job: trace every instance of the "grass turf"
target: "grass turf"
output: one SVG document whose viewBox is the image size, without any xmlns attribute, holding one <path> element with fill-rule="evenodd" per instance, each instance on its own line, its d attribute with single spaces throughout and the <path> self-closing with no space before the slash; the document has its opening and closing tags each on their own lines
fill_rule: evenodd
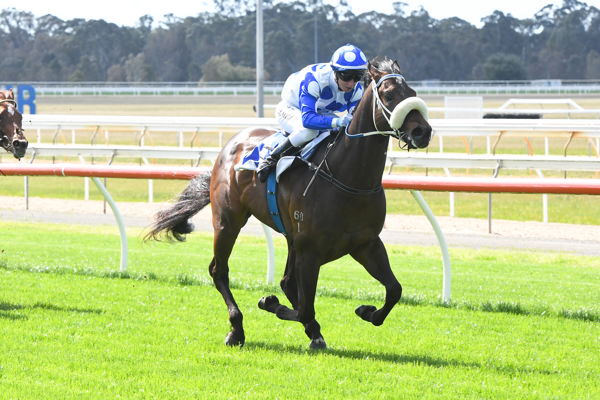
<svg viewBox="0 0 600 400">
<path fill-rule="evenodd" d="M 194 234 L 184 244 L 142 243 L 138 231 L 130 232 L 130 266 L 127 274 L 118 273 L 118 237 L 113 228 L 0 222 L 0 334 L 0 392 L 7 398 L 230 398 L 402 398 L 513 398 L 597 398 L 600 394 L 597 383 L 600 331 L 600 265 L 597 258 L 554 253 L 451 249 L 453 264 L 453 303 L 441 304 L 441 262 L 438 248 L 387 246 L 393 267 L 404 288 L 404 298 L 381 327 L 371 326 L 354 315 L 353 309 L 360 304 L 382 304 L 384 294 L 381 286 L 348 257 L 322 267 L 316 306 L 317 316 L 329 347 L 327 351 L 311 352 L 301 324 L 283 321 L 256 308 L 258 298 L 271 292 L 282 296 L 278 287 L 264 283 L 266 252 L 263 238 L 241 236 L 231 259 L 232 290 L 245 316 L 247 342 L 243 348 L 228 348 L 222 343 L 228 328 L 226 307 L 205 270 L 212 255 L 210 234 Z M 285 261 L 285 244 L 278 237 L 276 247 L 278 277 Z"/>
</svg>

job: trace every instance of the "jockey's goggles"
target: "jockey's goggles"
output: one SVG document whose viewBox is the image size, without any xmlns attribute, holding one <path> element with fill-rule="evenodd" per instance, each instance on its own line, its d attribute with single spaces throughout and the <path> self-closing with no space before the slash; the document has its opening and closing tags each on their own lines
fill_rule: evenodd
<svg viewBox="0 0 600 400">
<path fill-rule="evenodd" d="M 339 79 L 340 79 L 345 82 L 348 82 L 352 80 L 356 82 L 360 81 L 363 79 L 364 75 L 364 71 L 360 70 L 355 71 L 349 70 L 345 71 L 338 71 L 336 72 Z"/>
</svg>

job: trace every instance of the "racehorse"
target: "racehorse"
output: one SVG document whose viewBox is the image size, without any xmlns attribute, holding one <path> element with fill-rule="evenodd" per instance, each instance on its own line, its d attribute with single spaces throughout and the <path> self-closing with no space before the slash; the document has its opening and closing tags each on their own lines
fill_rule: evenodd
<svg viewBox="0 0 600 400">
<path fill-rule="evenodd" d="M 0 146 L 8 152 L 13 154 L 15 158 L 20 159 L 25 155 L 28 146 L 28 142 L 23 133 L 22 124 L 22 115 L 18 110 L 12 89 L 4 91 L 0 91 Z"/>
<path fill-rule="evenodd" d="M 361 318 L 377 326 L 381 325 L 401 296 L 402 287 L 392 272 L 385 247 L 379 236 L 386 216 L 386 202 L 382 181 L 390 135 L 399 138 L 407 149 L 428 147 L 432 130 L 427 121 L 427 107 L 401 75 L 398 63 L 387 58 L 378 57 L 369 62 L 365 93 L 346 132 L 333 137 L 328 144 L 318 147 L 313 156 L 314 164 L 293 167 L 280 175 L 276 193 L 276 201 L 288 248 L 286 267 L 280 285 L 292 307 L 285 306 L 273 295 L 260 299 L 258 307 L 273 313 L 281 319 L 301 322 L 309 339 L 311 349 L 327 348 L 316 319 L 314 304 L 319 270 L 322 265 L 349 254 L 386 288 L 385 304 L 379 309 L 371 305 L 360 305 L 355 311 Z M 248 128 L 235 135 L 223 148 L 216 160 L 212 172 L 194 178 L 171 207 L 158 213 L 146 238 L 159 240 L 163 237 L 184 241 L 184 235 L 194 230 L 188 219 L 207 205 L 212 203 L 212 219 L 214 230 L 214 256 L 209 266 L 209 271 L 228 308 L 231 328 L 225 339 L 225 344 L 243 346 L 245 339 L 242 314 L 229 288 L 229 258 L 238 234 L 251 215 L 277 231 L 277 227 L 268 208 L 266 183 L 261 183 L 254 172 L 235 168 L 242 158 L 264 139 L 276 131 Z"/>
</svg>

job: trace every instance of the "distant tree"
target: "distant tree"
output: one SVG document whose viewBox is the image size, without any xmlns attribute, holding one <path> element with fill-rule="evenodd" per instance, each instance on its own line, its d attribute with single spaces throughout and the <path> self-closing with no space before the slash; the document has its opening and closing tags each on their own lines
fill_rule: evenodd
<svg viewBox="0 0 600 400">
<path fill-rule="evenodd" d="M 600 79 L 600 54 L 594 50 L 593 50 L 588 53 L 586 65 L 586 74 L 585 79 Z"/>
<path fill-rule="evenodd" d="M 518 56 L 509 54 L 500 53 L 492 55 L 488 58 L 483 67 L 484 79 L 489 80 L 522 80 L 527 79 L 526 72 Z"/>
<path fill-rule="evenodd" d="M 115 64 L 108 69 L 107 77 L 107 81 L 112 82 L 125 82 L 126 80 L 126 75 L 123 66 L 119 64 Z"/>
<path fill-rule="evenodd" d="M 484 26 L 480 28 L 458 18 L 435 20 L 423 7 L 409 13 L 408 2 L 392 0 L 393 10 L 389 15 L 375 10 L 354 16 L 346 0 L 297 0 L 289 1 L 263 0 L 265 78 L 280 81 L 307 64 L 327 61 L 336 48 L 349 42 L 359 46 L 369 58 L 382 54 L 398 60 L 408 80 L 436 78 L 446 80 L 488 79 L 580 79 L 597 77 L 600 48 L 600 10 L 577 0 L 563 0 L 562 5 L 547 5 L 530 18 L 521 20 L 497 11 L 482 19 Z M 64 21 L 51 15 L 35 18 L 31 13 L 9 8 L 0 12 L 0 41 L 5 57 L 0 57 L 1 81 L 8 82 L 45 80 L 60 81 L 73 80 L 100 81 L 125 79 L 131 82 L 156 81 L 253 80 L 256 61 L 255 31 L 256 27 L 256 0 L 213 0 L 217 11 L 181 18 L 168 13 L 157 25 L 150 15 L 143 15 L 134 27 L 119 26 L 102 20 L 73 19 Z M 211 67 L 216 64 L 228 66 L 223 72 Z"/>
<path fill-rule="evenodd" d="M 145 38 L 151 31 L 154 20 L 153 17 L 147 14 L 142 16 L 138 19 L 138 28 L 142 33 Z"/>
<path fill-rule="evenodd" d="M 125 75 L 125 81 L 132 82 L 148 82 L 156 80 L 156 75 L 153 66 L 148 63 L 144 54 L 140 53 L 134 57 L 131 53 L 125 62 L 123 67 L 123 71 Z"/>
<path fill-rule="evenodd" d="M 69 77 L 69 81 L 72 82 L 82 82 L 86 80 L 85 77 L 85 75 L 83 71 L 79 69 L 76 69 Z"/>
<path fill-rule="evenodd" d="M 256 9 L 256 0 L 212 0 L 218 13 L 224 15 L 240 17 Z M 263 0 L 263 5 L 265 2 Z M 269 3 L 271 1 L 266 1 Z"/>
<path fill-rule="evenodd" d="M 227 54 L 212 57 L 202 66 L 203 74 L 201 81 L 205 82 L 214 81 L 253 81 L 256 77 L 256 69 L 240 66 L 236 66 L 232 65 Z"/>
<path fill-rule="evenodd" d="M 143 50 L 144 57 L 146 63 L 152 66 L 158 80 L 174 82 L 179 81 L 190 81 L 188 71 L 190 60 L 190 50 L 186 44 L 186 38 L 187 32 L 183 23 L 178 23 L 166 28 L 160 28 L 155 30 L 149 35 Z"/>
<path fill-rule="evenodd" d="M 396 14 L 402 17 L 406 15 L 406 11 L 405 10 L 409 5 L 410 4 L 403 2 L 399 1 L 395 1 L 391 3 L 395 14 Z"/>
</svg>

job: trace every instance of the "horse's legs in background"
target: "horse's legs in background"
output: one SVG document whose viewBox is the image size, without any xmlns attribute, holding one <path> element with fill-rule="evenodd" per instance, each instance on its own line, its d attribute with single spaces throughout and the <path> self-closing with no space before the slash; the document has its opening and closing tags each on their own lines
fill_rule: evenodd
<svg viewBox="0 0 600 400">
<path fill-rule="evenodd" d="M 243 315 L 234 299 L 229 286 L 229 271 L 228 260 L 240 229 L 234 231 L 224 226 L 217 230 L 217 225 L 215 222 L 214 251 L 214 257 L 209 266 L 209 272 L 214 282 L 216 288 L 221 294 L 227 306 L 229 314 L 229 320 L 232 328 L 225 340 L 225 344 L 233 346 L 243 346 L 245 341 L 245 336 L 243 326 Z"/>
<path fill-rule="evenodd" d="M 386 292 L 386 299 L 383 307 L 378 310 L 375 306 L 369 305 L 361 305 L 355 310 L 356 314 L 365 320 L 370 322 L 377 326 L 381 325 L 397 302 L 401 299 L 402 287 L 392 272 L 386 250 L 379 237 L 368 245 L 352 251 L 351 256 L 362 265 L 369 273 L 373 277 L 385 286 Z"/>
</svg>

